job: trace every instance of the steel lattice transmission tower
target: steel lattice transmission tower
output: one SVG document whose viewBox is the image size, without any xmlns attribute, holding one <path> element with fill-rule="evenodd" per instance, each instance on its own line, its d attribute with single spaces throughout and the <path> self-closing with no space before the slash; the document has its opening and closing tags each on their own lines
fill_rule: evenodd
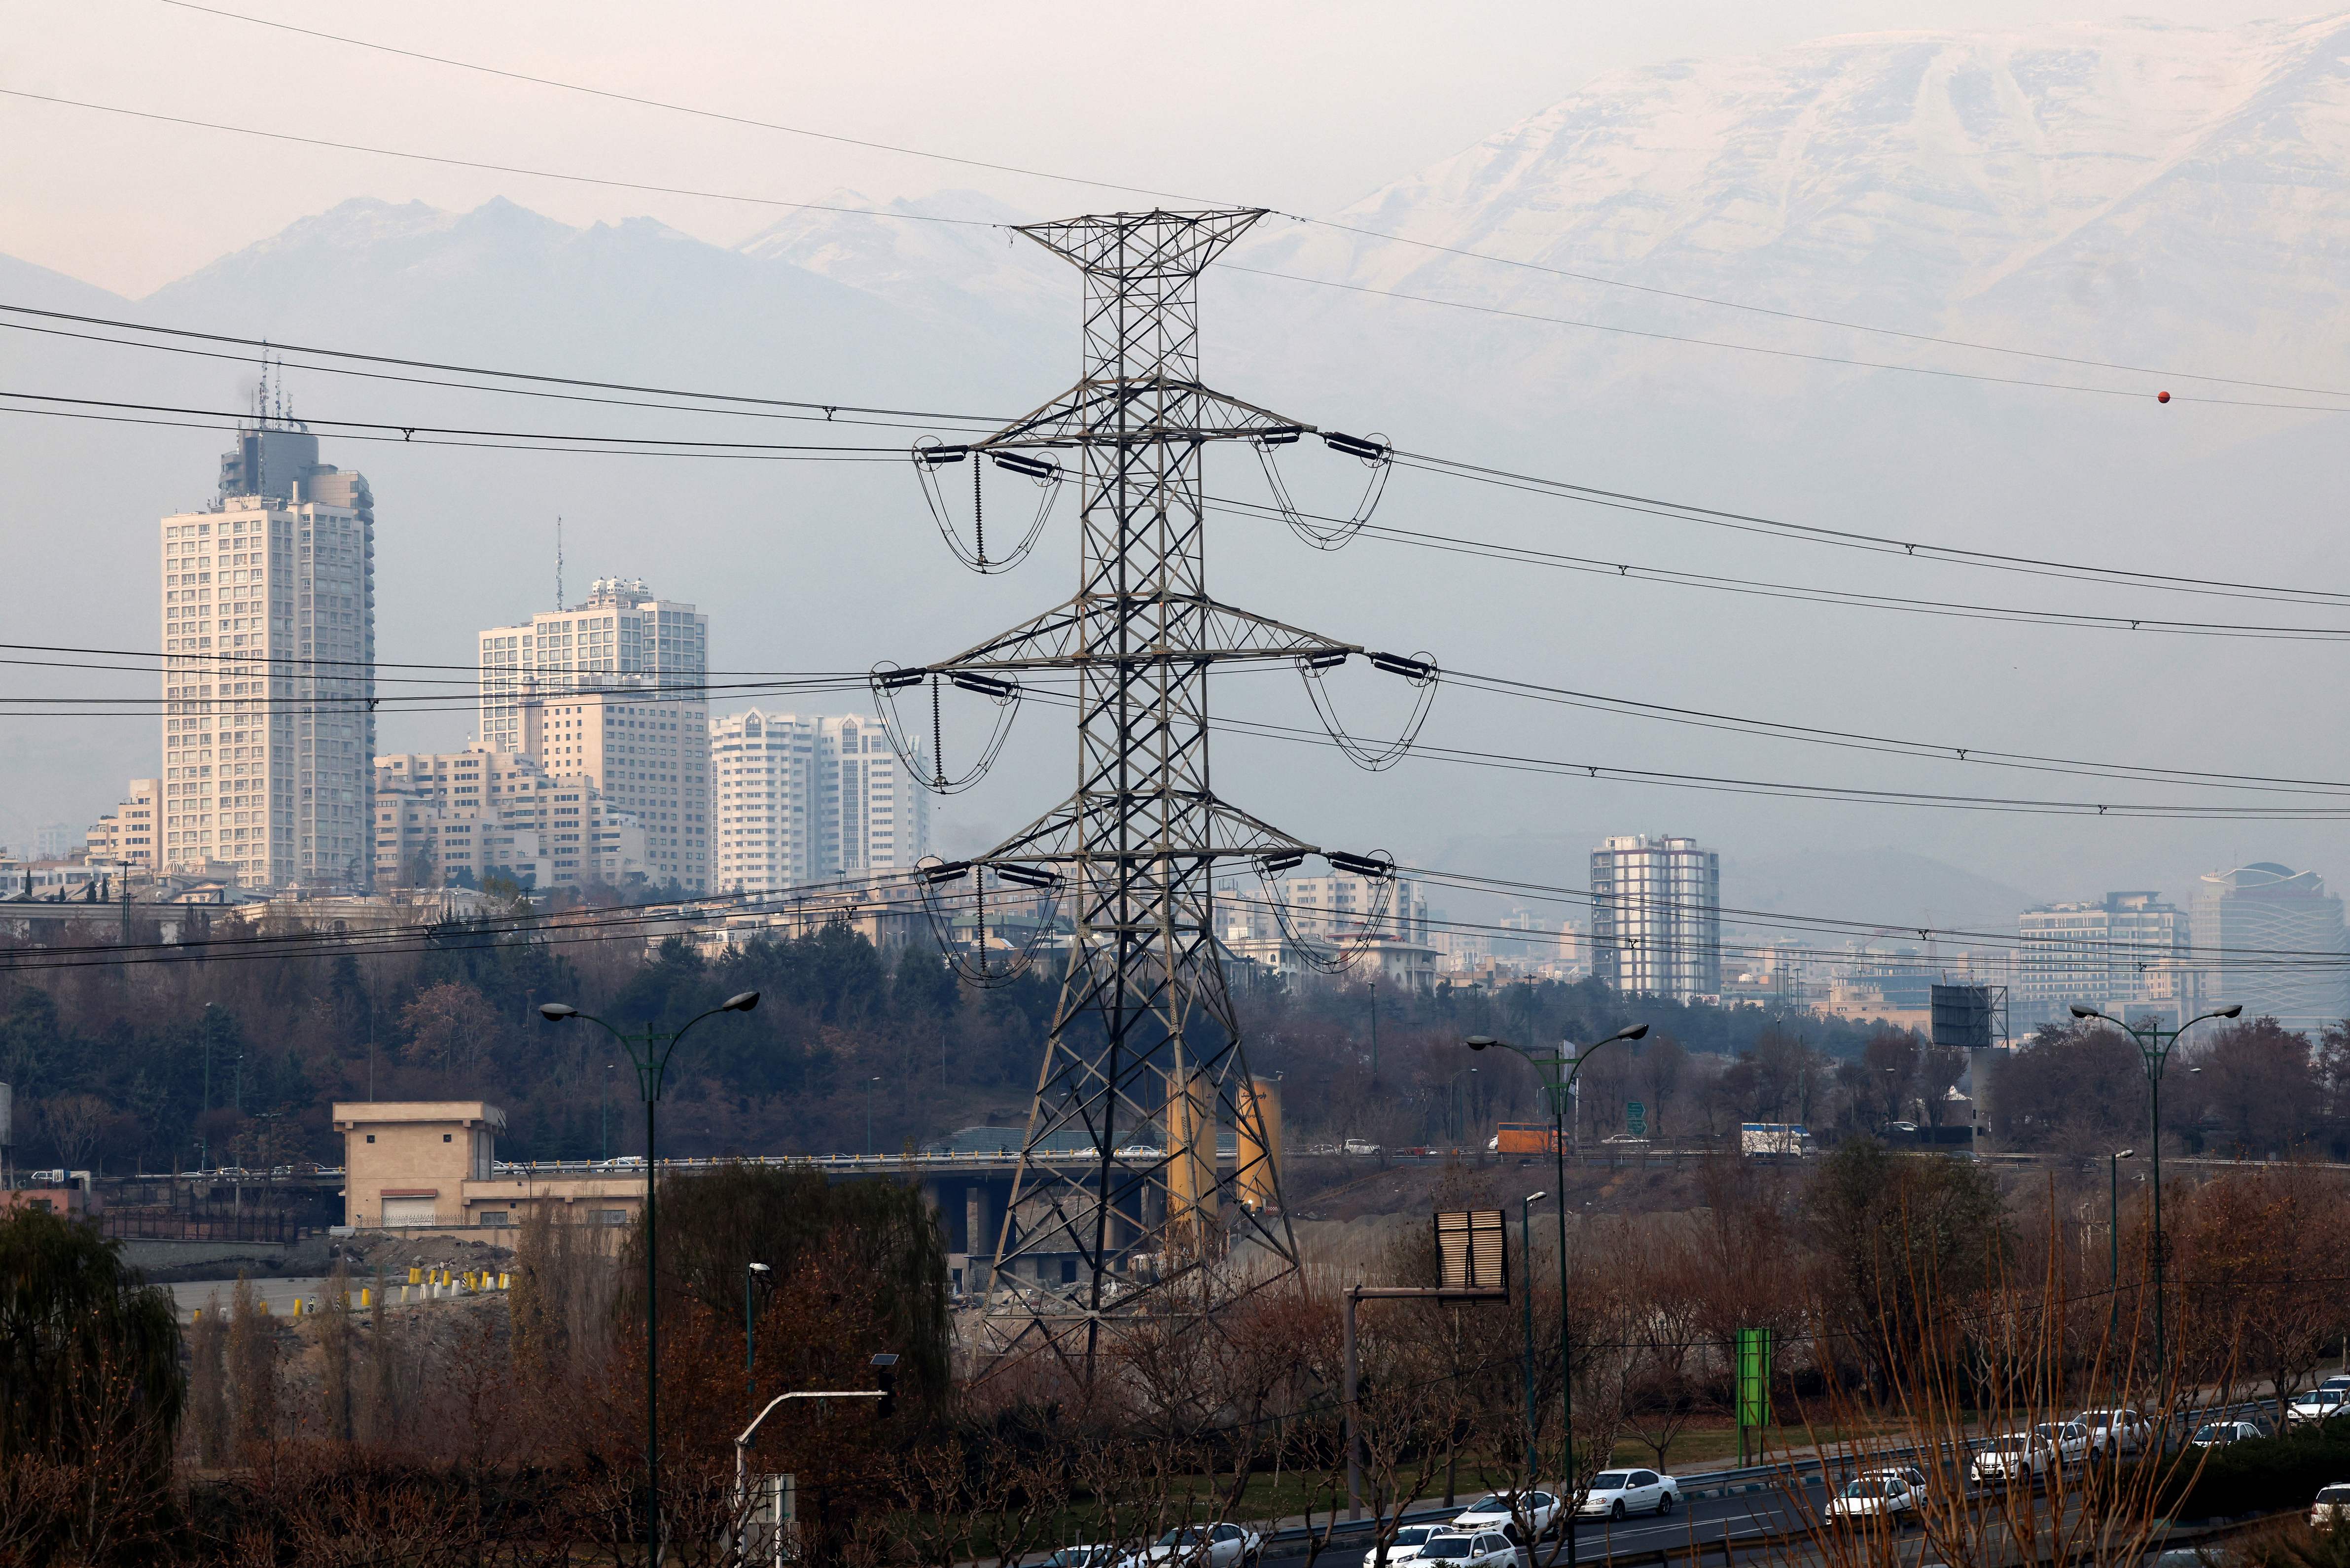
<svg viewBox="0 0 2350 1568">
<path fill-rule="evenodd" d="M 1280 1198 L 1276 1151 L 1221 968 L 1212 884 L 1221 864 L 1279 870 L 1321 850 L 1223 802 L 1210 783 L 1208 673 L 1230 661 L 1295 661 L 1316 673 L 1364 650 L 1218 602 L 1207 591 L 1201 464 L 1211 442 L 1292 443 L 1311 428 L 1211 389 L 1200 380 L 1197 281 L 1203 267 L 1264 213 L 1243 210 L 1097 214 L 1019 230 L 1080 269 L 1084 286 L 1084 379 L 1032 414 L 968 446 L 918 449 L 928 467 L 987 458 L 1016 472 L 1070 479 L 1053 454 L 1075 451 L 1081 490 L 1079 576 L 1075 597 L 951 659 L 876 674 L 877 696 L 940 679 L 995 695 L 1024 677 L 1052 671 L 1074 681 L 1078 729 L 1076 790 L 1067 800 L 981 857 L 929 867 L 931 884 L 995 876 L 1032 888 L 1050 881 L 1074 926 L 1066 969 L 986 1291 L 994 1349 L 1015 1355 L 1049 1345 L 1089 1376 L 1107 1316 L 1202 1313 L 1295 1274 L 1297 1251 Z M 1074 1253 L 1082 1262 L 1074 1289 L 1039 1291 L 1029 1262 Z M 1380 655 L 1381 666 L 1422 680 L 1433 675 L 1425 663 Z M 1387 862 L 1333 852 L 1334 864 L 1384 877 Z M 1233 1133 L 1234 1168 L 1219 1169 L 1218 1127 Z"/>
</svg>

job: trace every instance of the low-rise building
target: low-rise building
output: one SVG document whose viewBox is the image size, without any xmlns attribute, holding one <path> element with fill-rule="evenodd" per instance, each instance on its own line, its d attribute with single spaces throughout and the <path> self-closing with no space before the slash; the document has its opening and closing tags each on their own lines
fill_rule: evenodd
<svg viewBox="0 0 2350 1568">
<path fill-rule="evenodd" d="M 438 887 L 452 881 L 478 884 L 494 875 L 540 889 L 599 883 L 618 888 L 651 879 L 646 828 L 635 815 L 613 808 L 591 779 L 580 774 L 551 773 L 531 755 L 478 750 L 459 753 L 389 754 L 376 758 L 375 864 L 378 885 Z"/>
<path fill-rule="evenodd" d="M 335 1103 L 334 1127 L 345 1139 L 346 1224 L 359 1230 L 503 1229 L 523 1225 L 543 1206 L 554 1206 L 559 1218 L 577 1223 L 619 1225 L 630 1222 L 641 1206 L 646 1185 L 640 1163 L 635 1172 L 611 1168 L 549 1174 L 500 1167 L 495 1158 L 495 1137 L 506 1123 L 502 1109 L 484 1102 L 377 1102 Z"/>
</svg>

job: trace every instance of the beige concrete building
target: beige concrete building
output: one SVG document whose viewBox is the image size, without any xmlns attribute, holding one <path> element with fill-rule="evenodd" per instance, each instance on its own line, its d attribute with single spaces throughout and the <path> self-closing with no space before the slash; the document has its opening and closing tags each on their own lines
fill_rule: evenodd
<svg viewBox="0 0 2350 1568">
<path fill-rule="evenodd" d="M 711 888 L 710 779 L 706 700 L 708 620 L 690 605 L 657 599 L 639 578 L 596 580 L 585 604 L 480 633 L 480 747 L 536 758 L 552 775 L 586 778 L 612 808 L 633 815 L 645 829 L 649 879 L 658 886 L 673 879 L 689 894 Z"/>
<path fill-rule="evenodd" d="M 636 815 L 616 809 L 584 774 L 553 773 L 532 756 L 475 750 L 451 753 L 396 753 L 376 758 L 375 875 L 395 886 L 442 886 L 462 869 L 476 885 L 494 872 L 542 889 L 601 882 L 613 887 L 657 880 L 645 826 Z"/>
<path fill-rule="evenodd" d="M 218 496 L 208 509 L 161 520 L 164 772 L 156 832 L 165 872 L 196 872 L 221 863 L 245 887 L 313 886 L 363 891 L 371 869 L 369 802 L 373 743 L 373 503 L 366 479 L 319 462 L 317 439 L 279 409 L 269 410 L 265 386 L 255 417 L 223 460 Z"/>
<path fill-rule="evenodd" d="M 130 782 L 126 798 L 88 830 L 86 838 L 87 857 L 90 860 L 153 872 L 161 847 L 161 780 L 135 779 Z"/>
<path fill-rule="evenodd" d="M 333 1106 L 334 1128 L 345 1137 L 346 1224 L 359 1230 L 502 1229 L 522 1225 L 542 1205 L 556 1205 L 561 1217 L 577 1223 L 623 1225 L 631 1221 L 642 1202 L 646 1184 L 641 1175 L 593 1171 L 546 1176 L 496 1165 L 495 1137 L 505 1124 L 503 1110 L 484 1102 L 338 1102 Z"/>
</svg>

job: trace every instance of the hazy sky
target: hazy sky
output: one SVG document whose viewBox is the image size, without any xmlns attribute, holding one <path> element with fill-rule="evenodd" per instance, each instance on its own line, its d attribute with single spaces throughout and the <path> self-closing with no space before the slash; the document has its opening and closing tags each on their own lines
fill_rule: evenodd
<svg viewBox="0 0 2350 1568">
<path fill-rule="evenodd" d="M 1903 28 L 1964 30 L 2131 16 L 2219 25 L 2277 13 L 2256 0 L 2070 0 L 2061 10 L 2017 0 L 1938 5 L 1898 0 L 1644 0 L 1643 4 L 1073 5 L 639 5 L 414 0 L 399 7 L 255 0 L 249 14 L 406 48 L 867 139 L 1222 199 L 1323 213 L 1561 98 L 1601 71 L 1671 58 L 1766 50 L 1828 34 Z M 266 29 L 149 0 L 96 0 L 64 7 L 17 0 L 0 8 L 8 38 L 0 87 L 252 127 L 515 165 L 802 200 L 845 185 L 885 199 L 963 185 L 991 190 L 1031 211 L 1065 205 L 1070 188 L 640 109 Z M 767 223 L 772 210 L 445 169 L 134 120 L 19 99 L 0 99 L 0 250 L 133 296 L 354 194 L 466 209 L 497 193 L 573 223 L 650 213 L 701 237 L 730 244 Z"/>
</svg>

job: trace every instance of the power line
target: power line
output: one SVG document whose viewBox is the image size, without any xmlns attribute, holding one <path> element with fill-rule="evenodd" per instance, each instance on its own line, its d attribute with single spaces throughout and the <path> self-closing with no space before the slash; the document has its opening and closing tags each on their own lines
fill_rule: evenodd
<svg viewBox="0 0 2350 1568">
<path fill-rule="evenodd" d="M 0 303 L 0 312 L 265 350 L 273 355 L 290 353 L 548 385 L 751 405 L 755 407 L 944 421 L 995 425 L 1003 421 L 996 416 L 784 399 L 730 392 L 687 389 L 459 364 L 215 333 Z"/>
<path fill-rule="evenodd" d="M 789 210 L 825 212 L 878 218 L 993 229 L 1003 226 L 989 221 L 885 211 L 620 180 L 384 148 L 286 132 L 266 130 L 0 87 L 0 96 L 187 128 L 203 129 L 246 137 L 484 171 L 498 172 L 586 185 L 734 202 Z"/>
<path fill-rule="evenodd" d="M 479 74 L 712 120 L 844 145 L 1058 182 L 1218 205 L 1213 200 L 1130 184 L 1067 175 L 1042 170 L 852 137 L 607 89 L 409 49 L 180 0 L 160 0 L 161 4 L 239 22 Z"/>
<path fill-rule="evenodd" d="M 1665 342 L 1847 368 L 1884 370 L 1934 379 L 2115 398 L 2152 399 L 2158 394 L 2148 390 L 2050 381 L 1744 343 L 1507 308 L 1305 275 L 1224 262 L 1224 270 L 1361 295 L 1503 318 L 1575 328 L 1652 341 Z M 2285 411 L 2350 412 L 2350 405 L 2290 404 L 2266 400 L 2176 394 L 2165 400 Z"/>
<path fill-rule="evenodd" d="M 1847 530 L 1672 501 L 1421 453 L 1397 452 L 1394 457 L 1404 465 L 1477 482 L 1741 532 L 1794 539 L 1868 552 L 2090 581 L 2106 581 L 2181 592 L 2211 593 L 2220 590 L 2293 602 L 2350 603 L 2350 592 L 2287 587 L 2066 562 Z"/>
<path fill-rule="evenodd" d="M 2350 390 L 2272 382 L 2067 355 L 1846 320 L 1644 284 L 1371 230 L 1329 219 L 1315 219 L 1284 213 L 1300 223 L 1397 244 L 1617 289 L 1811 325 L 1822 326 L 1950 348 L 2039 359 L 2071 366 L 2243 387 L 2255 389 L 2327 397 L 2350 397 Z"/>
<path fill-rule="evenodd" d="M 181 0 L 161 0 L 176 8 L 483 75 L 721 122 L 910 157 L 1064 183 L 1130 192 L 1213 206 L 1230 204 L 1220 200 L 827 132 L 639 95 L 635 95 L 380 43 Z M 1381 232 L 1337 221 L 1283 213 L 1294 222 L 1373 240 L 1662 298 L 1950 348 L 2039 359 L 2066 365 L 2314 396 L 2350 397 L 2350 391 L 2244 379 L 2059 354 L 1846 320 L 1654 286 Z"/>
</svg>

